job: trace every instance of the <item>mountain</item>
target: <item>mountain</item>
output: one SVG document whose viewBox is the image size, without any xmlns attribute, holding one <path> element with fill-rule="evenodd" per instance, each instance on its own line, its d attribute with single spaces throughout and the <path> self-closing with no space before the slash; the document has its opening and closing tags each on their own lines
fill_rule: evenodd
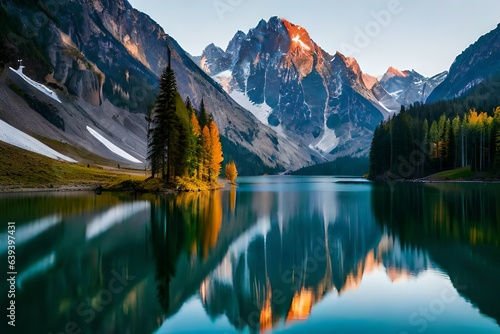
<svg viewBox="0 0 500 334">
<path fill-rule="evenodd" d="M 297 168 L 315 160 L 320 160 L 313 152 L 277 135 L 275 131 L 264 126 L 249 112 L 236 103 L 207 75 L 197 66 L 175 40 L 166 34 L 160 26 L 146 15 L 136 10 L 125 0 L 70 0 L 53 6 L 42 2 L 0 0 L 0 12 L 3 19 L 0 25 L 0 40 L 2 45 L 0 64 L 4 69 L 0 86 L 0 117 L 22 131 L 39 136 L 44 140 L 53 140 L 90 151 L 113 161 L 124 162 L 121 158 L 107 149 L 86 130 L 88 126 L 144 163 L 146 152 L 146 114 L 154 102 L 159 76 L 167 64 L 167 49 L 171 49 L 171 60 L 182 99 L 189 97 L 194 105 L 199 105 L 203 98 L 208 111 L 212 114 L 220 130 L 226 158 L 235 160 L 242 174 L 256 174 Z M 9 67 L 18 68 L 18 59 L 22 59 L 26 76 L 52 89 L 61 98 L 62 104 L 46 98 L 31 86 L 23 83 Z M 34 107 L 34 100 L 40 101 L 41 107 Z M 83 161 L 83 156 L 73 156 L 76 160 Z M 33 22 L 33 17 L 38 17 L 41 21 Z"/>
<path fill-rule="evenodd" d="M 441 83 L 447 73 L 442 73 L 432 78 L 426 78 L 413 71 L 400 72 L 396 70 L 386 73 L 380 82 L 377 78 L 363 72 L 355 59 L 347 57 L 338 52 L 331 56 L 312 40 L 306 29 L 281 18 L 273 17 L 267 21 L 263 20 L 246 34 L 239 30 L 229 43 L 225 51 L 213 44 L 208 45 L 199 59 L 199 65 L 206 73 L 214 78 L 233 99 L 251 111 L 264 124 L 282 135 L 316 151 L 329 160 L 344 155 L 365 156 L 375 126 L 390 115 L 400 110 L 400 106 L 424 101 L 437 84 Z"/>
<path fill-rule="evenodd" d="M 413 70 L 409 70 L 401 71 L 393 67 L 390 67 L 380 80 L 381 86 L 401 105 L 408 106 L 414 102 L 424 103 L 436 87 L 444 81 L 447 76 L 448 72 L 443 72 L 429 78 L 425 77 Z"/>
<path fill-rule="evenodd" d="M 298 141 L 303 147 L 310 147 L 328 159 L 341 155 L 365 155 L 375 126 L 382 120 L 393 112 L 399 110 L 399 105 L 375 82 L 367 86 L 364 81 L 370 78 L 363 74 L 356 60 L 337 53 L 331 56 L 312 40 L 306 29 L 279 17 L 273 17 L 267 21 L 263 20 L 246 34 L 238 30 L 225 51 L 211 44 L 204 50 L 199 65 L 222 86 L 233 99 L 251 111 L 264 124 L 289 140 Z M 388 105 L 382 104 L 383 98 Z"/>
<path fill-rule="evenodd" d="M 456 98 L 462 96 L 467 92 L 481 83 L 494 77 L 500 75 L 500 24 L 495 29 L 483 36 L 476 42 L 470 46 L 457 57 L 449 70 L 449 74 L 445 80 L 434 90 L 427 100 L 427 102 L 434 102 Z"/>
</svg>

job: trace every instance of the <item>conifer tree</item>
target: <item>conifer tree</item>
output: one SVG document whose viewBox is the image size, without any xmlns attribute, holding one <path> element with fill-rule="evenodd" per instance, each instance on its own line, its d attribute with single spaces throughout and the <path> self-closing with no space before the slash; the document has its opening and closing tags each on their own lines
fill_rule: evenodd
<svg viewBox="0 0 500 334">
<path fill-rule="evenodd" d="M 198 115 L 199 124 L 202 130 L 205 126 L 209 126 L 209 117 L 207 114 L 206 108 L 205 107 L 204 100 L 202 99 L 200 104 L 199 117 Z"/>
<path fill-rule="evenodd" d="M 494 135 L 495 139 L 495 151 L 494 164 L 494 168 L 498 175 L 499 173 L 500 175 L 500 107 L 497 107 L 495 111 L 494 112 L 494 119 L 495 131 Z"/>
<path fill-rule="evenodd" d="M 175 164 L 174 162 L 179 158 L 180 152 L 178 148 L 179 142 L 179 130 L 181 126 L 179 118 L 177 114 L 177 106 L 176 99 L 178 95 L 174 72 L 169 65 L 164 71 L 160 79 L 160 89 L 153 112 L 152 111 L 150 128 L 148 131 L 148 159 L 151 165 L 152 174 L 153 178 L 157 173 L 161 173 L 163 180 L 171 181 L 174 174 Z"/>
<path fill-rule="evenodd" d="M 431 150 L 431 155 L 435 158 L 439 157 L 438 156 L 438 149 L 439 135 L 438 126 L 436 121 L 433 121 L 430 128 L 429 133 L 429 142 Z"/>
</svg>

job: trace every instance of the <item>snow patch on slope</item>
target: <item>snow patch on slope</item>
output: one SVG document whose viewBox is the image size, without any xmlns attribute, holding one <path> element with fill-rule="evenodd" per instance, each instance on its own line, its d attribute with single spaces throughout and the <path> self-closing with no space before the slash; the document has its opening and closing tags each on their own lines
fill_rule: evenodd
<svg viewBox="0 0 500 334">
<path fill-rule="evenodd" d="M 39 91 L 56 101 L 60 103 L 62 103 L 55 92 L 54 92 L 45 86 L 31 79 L 24 74 L 23 71 L 24 66 L 19 66 L 21 67 L 17 70 L 16 70 L 11 67 L 9 67 L 11 71 L 12 71 L 18 75 L 25 81 L 30 85 Z"/>
<path fill-rule="evenodd" d="M 268 118 L 272 111 L 271 107 L 264 103 L 259 105 L 252 103 L 248 96 L 241 92 L 236 90 L 233 90 L 230 95 L 232 99 L 244 108 L 250 111 L 259 121 L 265 125 L 269 126 Z"/>
<path fill-rule="evenodd" d="M 248 96 L 241 92 L 236 90 L 234 90 L 228 95 L 236 102 L 242 107 L 248 110 L 263 124 L 276 132 L 279 136 L 283 138 L 287 138 L 284 130 L 281 125 L 277 126 L 271 126 L 268 122 L 268 118 L 272 111 L 272 108 L 265 103 L 263 104 L 254 104 L 248 97 Z"/>
<path fill-rule="evenodd" d="M 325 127 L 325 131 L 322 137 L 318 143 L 314 145 L 312 144 L 311 143 L 310 148 L 321 153 L 329 153 L 339 145 L 340 139 L 336 135 L 334 130 L 330 129 L 327 127 Z"/>
<path fill-rule="evenodd" d="M 56 160 L 63 160 L 69 162 L 75 163 L 77 161 L 66 156 L 58 152 L 47 146 L 38 140 L 0 120 L 0 141 L 2 141 L 22 149 L 37 153 Z"/>
<path fill-rule="evenodd" d="M 98 133 L 93 129 L 91 127 L 87 126 L 87 130 L 99 141 L 104 145 L 111 151 L 116 154 L 129 161 L 136 163 L 143 163 L 120 148 Z"/>
</svg>

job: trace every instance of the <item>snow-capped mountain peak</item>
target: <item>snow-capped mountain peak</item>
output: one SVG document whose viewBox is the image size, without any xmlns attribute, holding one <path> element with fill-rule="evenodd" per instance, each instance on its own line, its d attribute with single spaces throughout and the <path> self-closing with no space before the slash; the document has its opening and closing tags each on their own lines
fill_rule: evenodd
<svg viewBox="0 0 500 334">
<path fill-rule="evenodd" d="M 356 59 L 345 56 L 338 52 L 331 56 L 314 42 L 306 29 L 283 18 L 273 17 L 267 21 L 261 20 L 256 27 L 249 30 L 247 34 L 239 31 L 230 42 L 226 52 L 212 45 L 207 46 L 202 56 L 200 66 L 219 83 L 234 98 L 252 112 L 261 122 L 279 132 L 281 137 L 297 143 L 300 147 L 310 148 L 316 152 L 312 159 L 330 159 L 346 154 L 358 156 L 367 154 L 373 130 L 382 120 L 394 112 L 399 111 L 401 103 L 383 87 L 377 78 L 364 74 Z M 391 67 L 385 76 L 386 80 L 394 78 L 405 79 L 412 77 L 409 72 L 403 72 Z M 418 95 L 413 102 L 423 100 Z"/>
</svg>

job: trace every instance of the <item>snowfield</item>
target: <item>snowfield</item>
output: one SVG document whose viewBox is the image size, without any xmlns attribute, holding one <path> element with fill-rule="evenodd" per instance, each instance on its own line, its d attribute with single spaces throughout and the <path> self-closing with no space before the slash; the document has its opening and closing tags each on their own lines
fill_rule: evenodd
<svg viewBox="0 0 500 334">
<path fill-rule="evenodd" d="M 321 154 L 327 154 L 337 147 L 339 145 L 340 139 L 336 135 L 335 131 L 331 129 L 329 129 L 325 124 L 324 133 L 322 137 L 318 143 L 314 145 L 312 143 L 309 147 L 314 150 Z"/>
<path fill-rule="evenodd" d="M 93 129 L 91 127 L 87 126 L 87 130 L 99 141 L 104 145 L 111 151 L 116 154 L 129 161 L 136 163 L 143 163 L 120 148 L 98 133 Z"/>
<path fill-rule="evenodd" d="M 0 120 L 0 140 L 7 143 L 26 150 L 43 155 L 56 160 L 63 160 L 69 162 L 76 163 L 77 161 L 66 156 L 58 152 L 47 146 L 38 140 L 4 122 L 5 121 Z"/>
<path fill-rule="evenodd" d="M 25 81 L 30 85 L 44 94 L 56 101 L 60 103 L 62 103 L 55 92 L 54 92 L 45 86 L 31 79 L 24 74 L 23 71 L 24 66 L 19 66 L 21 67 L 17 70 L 16 70 L 11 67 L 9 67 L 11 71 L 12 71 L 18 75 Z"/>
</svg>

